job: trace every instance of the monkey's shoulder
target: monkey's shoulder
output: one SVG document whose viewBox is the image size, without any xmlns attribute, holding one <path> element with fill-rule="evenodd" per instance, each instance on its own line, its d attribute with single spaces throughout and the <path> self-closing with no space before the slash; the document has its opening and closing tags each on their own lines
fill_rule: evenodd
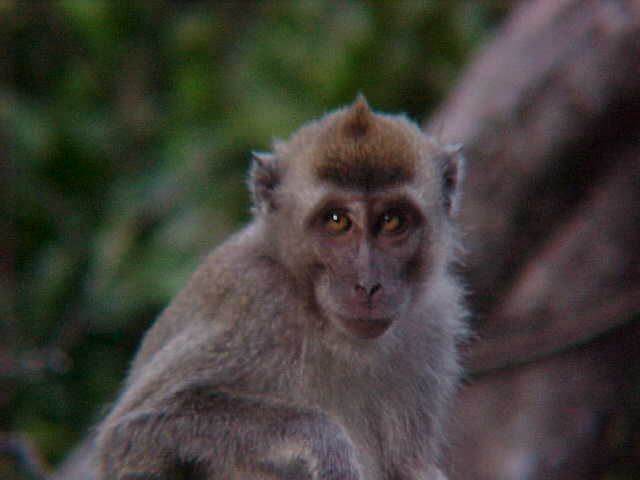
<svg viewBox="0 0 640 480">
<path fill-rule="evenodd" d="M 265 328 L 275 328 L 278 321 L 291 314 L 290 310 L 296 303 L 289 300 L 296 290 L 290 286 L 291 279 L 280 265 L 265 253 L 261 245 L 253 241 L 254 234 L 249 228 L 234 235 L 210 253 L 196 270 L 187 284 L 170 303 L 146 333 L 133 366 L 144 362 L 171 341 L 178 343 L 183 336 L 194 337 L 188 333 L 193 332 L 203 342 L 211 345 L 231 341 L 222 332 L 236 332 L 246 342 L 254 336 L 260 336 Z M 274 321 L 257 323 L 256 319 L 270 318 Z"/>
<path fill-rule="evenodd" d="M 278 308 L 282 308 L 282 303 L 292 292 L 292 277 L 287 271 L 268 251 L 263 242 L 255 240 L 262 235 L 255 233 L 255 227 L 250 225 L 213 250 L 196 271 L 187 285 L 172 303 L 175 308 L 189 310 L 189 314 L 182 318 L 186 321 L 195 314 L 211 318 L 223 319 L 232 312 L 235 317 L 245 318 L 264 317 L 271 306 L 275 304 Z"/>
</svg>

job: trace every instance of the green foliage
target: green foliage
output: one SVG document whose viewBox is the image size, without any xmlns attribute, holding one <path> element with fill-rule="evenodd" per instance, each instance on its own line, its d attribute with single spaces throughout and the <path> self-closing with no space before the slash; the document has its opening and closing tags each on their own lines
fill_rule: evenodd
<svg viewBox="0 0 640 480">
<path fill-rule="evenodd" d="M 244 183 L 250 149 L 267 150 L 273 137 L 285 136 L 305 121 L 354 98 L 361 90 L 377 110 L 406 111 L 417 120 L 423 117 L 450 87 L 471 51 L 503 13 L 501 6 L 471 1 L 324 2 L 308 0 L 299 2 L 121 2 L 68 0 L 54 3 L 9 1 L 0 3 L 0 28 L 5 34 L 3 43 L 11 57 L 12 70 L 0 74 L 0 118 L 6 127 L 10 197 L 4 204 L 3 221 L 9 232 L 0 242 L 6 265 L 0 307 L 4 319 L 0 331 L 1 430 L 19 431 L 32 437 L 50 461 L 58 461 L 114 394 L 144 329 L 186 280 L 202 255 L 248 218 L 249 203 Z"/>
</svg>

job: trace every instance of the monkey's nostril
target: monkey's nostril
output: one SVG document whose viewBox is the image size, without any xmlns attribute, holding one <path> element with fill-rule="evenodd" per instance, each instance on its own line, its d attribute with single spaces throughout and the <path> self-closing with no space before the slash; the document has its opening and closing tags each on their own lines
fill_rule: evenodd
<svg viewBox="0 0 640 480">
<path fill-rule="evenodd" d="M 360 284 L 355 284 L 355 289 L 358 294 L 364 296 L 368 299 L 371 299 L 375 293 L 382 289 L 381 283 L 377 283 L 369 287 L 368 285 L 364 286 Z"/>
</svg>

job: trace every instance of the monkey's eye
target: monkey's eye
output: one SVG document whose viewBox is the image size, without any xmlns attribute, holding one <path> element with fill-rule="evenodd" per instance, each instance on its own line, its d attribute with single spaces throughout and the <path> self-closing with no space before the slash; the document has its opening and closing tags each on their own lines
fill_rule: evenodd
<svg viewBox="0 0 640 480">
<path fill-rule="evenodd" d="M 334 235 L 342 233 L 348 231 L 351 227 L 351 221 L 347 215 L 343 213 L 335 211 L 331 211 L 324 218 L 324 228 L 327 233 Z"/>
<path fill-rule="evenodd" d="M 379 226 L 379 230 L 381 234 L 388 235 L 396 235 L 402 233 L 406 230 L 408 223 L 407 218 L 402 214 L 398 212 L 392 210 L 385 213 L 381 216 Z"/>
</svg>

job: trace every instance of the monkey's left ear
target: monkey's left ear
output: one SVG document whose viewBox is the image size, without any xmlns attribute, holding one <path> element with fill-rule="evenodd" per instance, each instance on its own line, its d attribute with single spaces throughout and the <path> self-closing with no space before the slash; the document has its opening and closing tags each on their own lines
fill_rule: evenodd
<svg viewBox="0 0 640 480">
<path fill-rule="evenodd" d="M 459 209 L 461 198 L 462 183 L 464 178 L 465 166 L 465 159 L 463 155 L 461 144 L 449 144 L 444 147 L 443 164 L 443 197 L 445 208 L 450 214 L 455 214 Z"/>
<path fill-rule="evenodd" d="M 275 209 L 276 207 L 274 196 L 274 190 L 280 182 L 280 174 L 277 165 L 277 160 L 274 154 L 266 152 L 252 152 L 253 162 L 250 170 L 248 183 L 252 195 L 253 205 L 256 213 L 265 209 Z"/>
</svg>

